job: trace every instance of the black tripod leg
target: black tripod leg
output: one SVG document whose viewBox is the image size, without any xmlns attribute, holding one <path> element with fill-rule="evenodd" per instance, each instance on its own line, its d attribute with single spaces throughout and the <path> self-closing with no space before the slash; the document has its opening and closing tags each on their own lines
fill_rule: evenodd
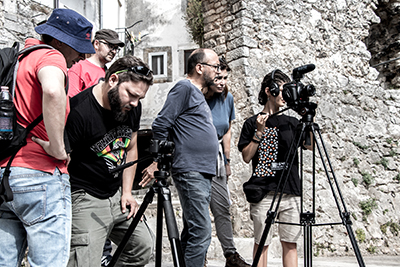
<svg viewBox="0 0 400 267">
<path fill-rule="evenodd" d="M 144 198 L 144 200 L 138 211 L 132 221 L 123 238 L 118 246 L 118 247 L 113 256 L 112 259 L 109 264 L 108 267 L 114 267 L 118 259 L 122 253 L 126 245 L 135 229 L 143 215 L 145 210 L 152 201 L 154 196 L 154 190 L 150 189 L 146 194 Z"/>
<path fill-rule="evenodd" d="M 166 222 L 167 230 L 171 248 L 172 255 L 175 267 L 185 267 L 185 264 L 181 245 L 179 237 L 179 233 L 171 201 L 171 194 L 169 188 L 163 187 L 159 193 L 159 198 L 162 199 Z"/>
<path fill-rule="evenodd" d="M 266 225 L 263 232 L 261 239 L 252 264 L 252 267 L 256 267 L 257 266 L 262 253 L 263 248 L 265 243 L 272 224 L 276 216 L 276 212 L 269 210 L 267 214 Z"/>
<path fill-rule="evenodd" d="M 157 206 L 157 216 L 156 235 L 156 249 L 155 266 L 157 267 L 161 267 L 162 259 L 162 243 L 163 223 L 163 197 L 161 197 L 158 191 Z"/>
<path fill-rule="evenodd" d="M 352 223 L 350 217 L 350 213 L 348 212 L 336 177 L 325 145 L 320 131 L 318 125 L 312 124 L 311 128 L 315 139 L 316 135 L 315 132 L 317 132 L 322 147 L 327 161 L 329 165 L 332 175 L 334 183 L 332 183 L 325 161 L 323 159 L 323 155 L 320 146 L 316 140 L 315 140 L 323 166 L 335 200 L 342 222 L 345 226 L 351 242 L 358 262 L 360 267 L 364 267 L 365 265 L 362 256 L 355 238 L 355 236 L 351 226 Z M 335 187 L 337 191 L 341 202 L 339 203 L 337 195 L 335 192 Z M 343 211 L 341 208 L 342 205 Z"/>
</svg>

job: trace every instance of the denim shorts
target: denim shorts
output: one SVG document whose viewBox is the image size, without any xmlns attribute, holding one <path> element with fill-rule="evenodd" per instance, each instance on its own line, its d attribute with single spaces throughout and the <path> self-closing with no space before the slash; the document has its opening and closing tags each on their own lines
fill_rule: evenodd
<svg viewBox="0 0 400 267">
<path fill-rule="evenodd" d="M 31 169 L 16 167 L 12 167 L 9 180 L 10 186 L 13 192 L 13 201 L 3 203 L 0 207 L 0 244 L 2 244 L 0 251 L 0 266 L 20 266 L 22 260 L 25 254 L 27 246 L 29 246 L 28 261 L 32 267 L 39 266 L 66 266 L 69 257 L 69 253 L 71 232 L 71 196 L 69 179 L 69 175 L 65 174 L 61 174 L 57 168 L 53 174 Z M 0 172 L 2 178 L 4 169 L 3 167 Z"/>
</svg>

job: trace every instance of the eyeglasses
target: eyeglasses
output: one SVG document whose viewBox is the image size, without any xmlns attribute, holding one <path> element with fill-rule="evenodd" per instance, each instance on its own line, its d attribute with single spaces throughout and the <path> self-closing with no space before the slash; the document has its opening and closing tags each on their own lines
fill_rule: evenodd
<svg viewBox="0 0 400 267">
<path fill-rule="evenodd" d="M 117 45 L 113 45 L 107 42 L 106 42 L 99 40 L 99 42 L 105 44 L 110 50 L 111 51 L 115 50 L 117 54 L 120 50 L 120 47 Z"/>
<path fill-rule="evenodd" d="M 143 75 L 147 77 L 154 72 L 148 68 L 144 66 L 135 66 L 126 69 L 115 72 L 115 74 L 119 74 L 125 72 L 132 71 L 139 75 Z"/>
<path fill-rule="evenodd" d="M 213 65 L 206 63 L 200 63 L 198 64 L 204 65 L 211 66 L 209 67 L 214 67 L 217 72 L 221 70 L 221 66 L 219 65 Z"/>
</svg>

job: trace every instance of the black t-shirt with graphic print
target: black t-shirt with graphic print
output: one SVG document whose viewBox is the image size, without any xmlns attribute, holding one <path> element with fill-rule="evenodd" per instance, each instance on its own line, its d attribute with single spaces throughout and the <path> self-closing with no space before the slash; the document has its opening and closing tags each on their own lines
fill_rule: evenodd
<svg viewBox="0 0 400 267">
<path fill-rule="evenodd" d="M 296 128 L 299 123 L 298 119 L 283 114 L 281 115 L 273 116 L 268 119 L 266 123 L 266 127 L 263 133 L 261 142 L 258 146 L 257 151 L 252 159 L 253 174 L 250 180 L 254 184 L 259 185 L 268 192 L 277 190 L 278 183 L 282 173 L 289 150 L 296 133 Z M 300 184 L 298 166 L 298 154 L 296 148 L 293 164 L 285 187 L 282 193 L 292 194 L 298 196 L 300 195 Z M 254 137 L 255 132 L 257 128 L 256 121 L 258 114 L 247 119 L 243 125 L 238 145 L 239 150 L 242 151 L 245 146 L 249 144 Z M 289 159 L 293 159 L 292 155 Z"/>
<path fill-rule="evenodd" d="M 109 171 L 126 162 L 126 150 L 131 140 L 132 133 L 138 131 L 139 127 L 141 112 L 141 104 L 129 111 L 128 119 L 122 123 L 115 121 L 113 113 L 109 110 L 105 109 L 98 103 L 93 94 L 93 87 L 91 87 L 70 99 L 71 111 L 67 120 L 66 128 L 71 148 L 71 161 L 68 167 L 72 191 L 82 189 L 91 195 L 100 199 L 104 199 L 114 195 L 121 184 L 122 175 L 122 171 L 111 174 Z"/>
</svg>

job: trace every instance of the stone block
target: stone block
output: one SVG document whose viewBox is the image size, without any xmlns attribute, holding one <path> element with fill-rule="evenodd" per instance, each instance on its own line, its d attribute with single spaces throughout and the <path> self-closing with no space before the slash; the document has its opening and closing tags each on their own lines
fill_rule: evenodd
<svg viewBox="0 0 400 267">
<path fill-rule="evenodd" d="M 232 61 L 243 57 L 249 57 L 250 52 L 248 47 L 240 47 L 236 49 L 228 52 L 226 56 L 228 61 Z"/>
</svg>

